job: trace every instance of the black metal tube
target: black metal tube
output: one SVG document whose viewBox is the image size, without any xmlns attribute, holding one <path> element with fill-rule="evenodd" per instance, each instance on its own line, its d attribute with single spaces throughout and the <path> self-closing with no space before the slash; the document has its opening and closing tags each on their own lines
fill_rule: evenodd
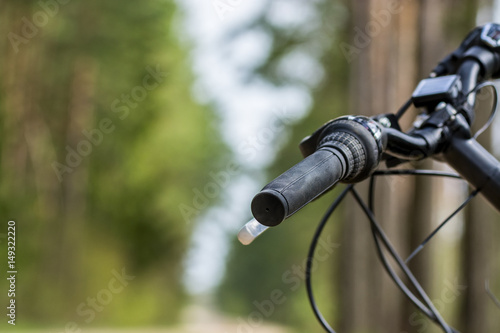
<svg viewBox="0 0 500 333">
<path fill-rule="evenodd" d="M 450 143 L 443 155 L 447 163 L 452 167 L 475 188 L 480 190 L 482 194 L 496 209 L 500 211 L 500 162 L 485 149 L 473 138 L 467 139 L 456 135 L 451 138 Z"/>
<path fill-rule="evenodd" d="M 417 136 L 412 136 L 395 129 L 389 128 L 384 129 L 384 134 L 386 135 L 387 141 L 386 153 L 392 156 L 406 160 L 419 160 L 426 157 L 428 149 L 428 145 L 425 139 L 421 137 Z"/>
<path fill-rule="evenodd" d="M 462 84 L 462 93 L 467 97 L 467 101 L 464 105 L 463 112 L 469 124 L 473 123 L 475 116 L 474 110 L 476 99 L 476 93 L 472 92 L 476 86 L 481 72 L 481 66 L 479 62 L 473 59 L 468 59 L 461 65 L 457 73 L 460 76 Z"/>
</svg>

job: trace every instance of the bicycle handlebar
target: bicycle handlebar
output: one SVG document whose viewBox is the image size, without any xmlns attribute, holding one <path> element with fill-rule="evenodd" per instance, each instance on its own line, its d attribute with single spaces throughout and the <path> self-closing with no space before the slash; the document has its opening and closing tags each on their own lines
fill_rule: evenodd
<svg viewBox="0 0 500 333">
<path fill-rule="evenodd" d="M 500 212 L 500 163 L 485 149 L 473 138 L 464 137 L 461 135 L 456 135 L 451 138 L 449 145 L 443 154 L 445 161 L 475 188 L 480 190 L 480 193 Z"/>
<path fill-rule="evenodd" d="M 339 181 L 358 182 L 368 177 L 378 165 L 384 148 L 382 129 L 375 121 L 365 117 L 342 117 L 328 123 L 319 131 L 317 136 L 310 136 L 303 145 L 311 145 L 316 146 L 313 153 L 268 184 L 252 200 L 251 207 L 253 215 L 257 221 L 266 226 L 275 226 L 332 187 Z"/>
<path fill-rule="evenodd" d="M 398 128 L 384 128 L 372 119 L 364 117 L 342 117 L 328 123 L 302 142 L 301 149 L 306 158 L 268 184 L 253 199 L 251 205 L 252 214 L 258 222 L 266 226 L 276 226 L 339 182 L 358 182 L 368 177 L 378 165 L 384 152 L 394 159 L 408 161 L 442 154 L 444 159 L 475 187 L 479 187 L 494 206 L 500 209 L 500 196 L 494 194 L 500 193 L 500 180 L 493 179 L 499 167 L 497 161 L 476 142 L 463 139 L 464 135 L 459 136 L 454 132 L 470 132 L 469 125 L 474 121 L 475 89 L 478 82 L 500 74 L 500 54 L 480 42 L 477 28 L 466 39 L 459 49 L 443 60 L 437 68 L 443 75 L 452 70 L 458 74 L 433 83 L 434 85 L 444 83 L 451 85 L 438 94 L 425 96 L 419 100 L 425 103 L 436 96 L 447 101 L 444 106 L 437 98 L 435 104 L 424 104 L 428 109 L 429 116 L 423 126 L 406 133 L 401 132 Z M 466 122 L 457 127 L 458 115 L 462 115 Z M 425 88 L 420 87 L 419 93 L 426 92 Z M 453 105 L 449 100 L 461 100 Z M 415 105 L 417 100 L 414 93 L 413 98 Z"/>
<path fill-rule="evenodd" d="M 346 161 L 345 157 L 336 149 L 321 148 L 287 171 L 263 188 L 261 192 L 256 195 L 252 201 L 251 206 L 252 212 L 256 220 L 262 224 L 268 226 L 273 226 L 277 225 L 304 206 L 312 200 L 336 184 L 345 174 L 349 165 Z M 349 154 L 352 159 L 353 154 Z"/>
<path fill-rule="evenodd" d="M 270 226 L 276 226 L 339 182 L 354 183 L 361 181 L 372 174 L 381 160 L 385 159 L 387 166 L 391 167 L 403 162 L 431 157 L 446 162 L 483 195 L 495 208 L 500 211 L 500 163 L 472 137 L 470 128 L 475 116 L 476 92 L 480 83 L 491 78 L 500 78 L 500 25 L 488 24 L 472 31 L 455 51 L 441 61 L 431 74 L 430 78 L 421 82 L 410 99 L 398 113 L 368 118 L 361 116 L 341 117 L 326 124 L 302 142 L 300 147 L 305 159 L 269 183 L 252 200 L 251 209 L 255 218 L 240 231 L 239 237 L 243 244 L 248 244 Z M 424 120 L 418 123 L 406 134 L 399 129 L 398 120 L 411 104 L 427 111 Z M 431 303 L 427 316 L 441 325 L 445 332 L 456 332 L 441 319 Z M 418 303 L 406 290 L 405 286 L 398 285 L 418 307 Z M 318 317 L 325 328 L 324 321 L 313 306 Z M 315 240 L 308 258 L 314 254 Z M 336 207 L 340 201 L 336 200 L 332 207 Z M 425 293 L 420 292 L 422 297 L 427 297 Z M 413 281 L 414 287 L 421 287 Z M 347 194 L 348 187 L 341 196 Z M 419 307 L 425 313 L 426 308 Z M 324 226 L 323 221 L 319 230 Z"/>
</svg>

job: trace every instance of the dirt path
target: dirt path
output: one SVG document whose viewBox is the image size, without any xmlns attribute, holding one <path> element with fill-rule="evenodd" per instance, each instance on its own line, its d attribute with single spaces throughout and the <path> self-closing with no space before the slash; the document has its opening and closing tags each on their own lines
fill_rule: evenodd
<svg viewBox="0 0 500 333">
<path fill-rule="evenodd" d="M 83 328 L 79 331 L 73 331 L 80 333 L 291 333 L 291 331 L 283 327 L 266 323 L 249 323 L 241 319 L 232 319 L 205 308 L 201 307 L 191 307 L 185 312 L 184 317 L 183 324 L 177 327 L 160 328 L 103 329 L 87 328 Z M 33 330 L 20 330 L 14 329 L 8 332 L 17 333 L 64 333 L 64 328 L 53 328 L 55 329 Z"/>
</svg>

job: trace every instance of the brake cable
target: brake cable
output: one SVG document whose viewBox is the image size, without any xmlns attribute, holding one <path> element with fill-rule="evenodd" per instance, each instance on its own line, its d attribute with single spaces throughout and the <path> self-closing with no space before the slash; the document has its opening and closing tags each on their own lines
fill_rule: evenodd
<svg viewBox="0 0 500 333">
<path fill-rule="evenodd" d="M 369 197 L 369 206 L 366 205 L 352 185 L 347 186 L 331 205 L 321 220 L 312 239 L 308 254 L 305 274 L 307 292 L 311 306 L 316 317 L 325 330 L 330 333 L 335 333 L 322 314 L 319 309 L 313 294 L 312 285 L 312 266 L 316 247 L 326 224 L 336 209 L 349 192 L 353 194 L 357 202 L 369 220 L 378 254 L 385 269 L 396 284 L 418 309 L 431 320 L 440 326 L 444 332 L 451 333 L 458 333 L 443 320 L 425 292 L 411 272 L 406 263 L 402 259 L 391 244 L 384 232 L 376 220 L 373 213 L 374 199 L 375 177 L 379 176 L 404 175 L 427 176 L 437 176 L 450 178 L 461 179 L 459 175 L 445 172 L 430 170 L 382 170 L 374 173 L 370 178 Z M 382 245 L 380 240 L 410 281 L 411 285 L 416 289 L 425 304 L 416 296 L 411 292 L 394 270 L 389 263 L 387 258 L 382 249 Z M 475 190 L 456 211 L 453 212 L 431 235 L 435 235 L 442 227 L 447 222 L 475 196 L 479 190 Z"/>
<path fill-rule="evenodd" d="M 473 138 L 476 139 L 492 124 L 498 109 L 498 91 L 496 86 L 493 82 L 489 81 L 488 81 L 481 84 L 477 85 L 475 89 L 469 93 L 476 92 L 485 87 L 489 86 L 493 88 L 494 94 L 493 96 L 494 100 L 490 114 L 490 115 L 486 123 L 474 134 Z"/>
</svg>

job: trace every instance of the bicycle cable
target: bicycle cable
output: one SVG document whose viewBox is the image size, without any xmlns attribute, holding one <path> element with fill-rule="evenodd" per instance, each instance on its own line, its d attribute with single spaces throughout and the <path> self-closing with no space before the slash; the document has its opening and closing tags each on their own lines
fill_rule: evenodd
<svg viewBox="0 0 500 333">
<path fill-rule="evenodd" d="M 355 185 L 350 185 L 345 188 L 328 209 L 319 224 L 312 239 L 308 254 L 306 268 L 306 287 L 309 300 L 314 313 L 316 317 L 325 330 L 330 333 L 335 333 L 320 311 L 316 303 L 312 288 L 312 266 L 316 247 L 326 224 L 336 209 L 350 191 L 370 222 L 373 235 L 378 254 L 384 267 L 392 279 L 400 289 L 420 311 L 439 326 L 447 333 L 459 333 L 455 329 L 449 326 L 441 317 L 439 313 L 404 261 L 399 255 L 392 245 L 374 216 L 374 198 L 375 178 L 378 176 L 399 176 L 403 175 L 424 176 L 434 176 L 461 179 L 460 175 L 440 171 L 430 170 L 381 170 L 376 172 L 370 177 L 369 196 L 369 205 L 367 206 L 353 186 Z M 400 268 L 405 274 L 422 299 L 424 303 L 410 291 L 389 263 L 388 259 L 383 250 L 380 240 L 389 252 L 391 256 L 397 263 Z M 475 190 L 469 196 L 457 209 L 440 224 L 436 230 L 426 240 L 428 241 L 433 236 L 477 194 L 480 190 Z"/>
<path fill-rule="evenodd" d="M 316 317 L 325 330 L 329 333 L 335 333 L 322 314 L 317 306 L 313 293 L 312 288 L 312 283 L 311 279 L 312 273 L 312 263 L 314 256 L 315 250 L 320 237 L 323 230 L 330 217 L 348 193 L 354 186 L 352 183 L 351 185 L 347 186 L 327 210 L 327 211 L 321 220 L 316 230 L 314 235 L 310 246 L 306 263 L 306 269 L 305 273 L 306 281 L 306 287 L 309 300 L 314 313 Z"/>
<path fill-rule="evenodd" d="M 413 103 L 412 98 L 410 98 L 404 103 L 396 113 L 395 115 L 397 120 L 398 120 L 403 116 Z"/>
<path fill-rule="evenodd" d="M 498 91 L 496 86 L 493 82 L 489 81 L 478 85 L 476 87 L 473 92 L 476 92 L 485 87 L 489 86 L 493 88 L 494 94 L 493 96 L 494 100 L 491 112 L 489 117 L 485 124 L 474 134 L 473 138 L 476 139 L 492 124 L 498 109 Z"/>
</svg>

